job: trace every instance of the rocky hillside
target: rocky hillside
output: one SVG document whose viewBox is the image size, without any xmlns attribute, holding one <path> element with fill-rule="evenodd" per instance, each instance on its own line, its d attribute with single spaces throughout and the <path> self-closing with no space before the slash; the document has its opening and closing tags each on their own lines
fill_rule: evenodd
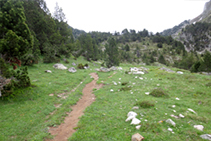
<svg viewBox="0 0 211 141">
<path fill-rule="evenodd" d="M 205 4 L 202 14 L 191 20 L 187 20 L 176 26 L 171 29 L 164 30 L 161 34 L 161 35 L 168 36 L 170 35 L 171 36 L 175 39 L 180 41 L 184 44 L 187 51 L 195 51 L 201 54 L 202 53 L 206 50 L 211 51 L 211 0 Z"/>
</svg>

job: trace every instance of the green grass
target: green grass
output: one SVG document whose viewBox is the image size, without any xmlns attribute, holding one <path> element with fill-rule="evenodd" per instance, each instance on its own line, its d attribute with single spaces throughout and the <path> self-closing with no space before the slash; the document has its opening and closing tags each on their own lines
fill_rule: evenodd
<svg viewBox="0 0 211 141">
<path fill-rule="evenodd" d="M 155 66 L 143 66 L 149 68 L 149 73 L 142 75 L 136 75 L 124 74 L 131 67 L 140 67 L 139 65 L 131 64 L 121 64 L 122 71 L 109 72 L 105 73 L 101 72 L 97 72 L 99 76 L 98 83 L 103 83 L 104 85 L 101 89 L 97 90 L 93 89 L 96 99 L 91 106 L 87 107 L 76 128 L 77 130 L 68 141 L 76 141 L 80 140 L 89 141 L 97 140 L 106 141 L 121 141 L 131 140 L 131 136 L 136 133 L 140 133 L 144 137 L 146 141 L 159 140 L 172 140 L 176 141 L 191 140 L 202 140 L 199 136 L 202 134 L 210 134 L 211 132 L 211 103 L 211 94 L 210 87 L 205 85 L 210 84 L 211 76 L 196 74 L 192 74 L 187 71 L 182 70 L 185 74 L 170 73 L 160 70 Z M 57 70 L 52 68 L 53 64 L 44 64 L 40 63 L 29 68 L 29 74 L 34 87 L 18 90 L 14 98 L 0 100 L 0 140 L 13 140 L 17 141 L 28 140 L 43 140 L 51 137 L 47 131 L 49 126 L 56 126 L 63 122 L 66 113 L 71 111 L 70 106 L 75 104 L 82 94 L 82 90 L 86 84 L 92 80 L 89 75 L 92 72 L 96 72 L 95 69 L 100 67 L 100 65 L 96 66 L 89 62 L 90 70 L 77 70 L 75 74 L 70 73 L 66 70 Z M 137 118 L 141 120 L 141 128 L 137 131 L 134 125 L 130 125 L 130 122 L 125 122 L 128 111 L 133 111 L 138 114 Z M 156 97 L 144 94 L 147 92 L 152 93 L 155 88 L 162 88 L 164 92 L 168 94 L 168 98 L 162 97 Z M 69 60 L 69 64 L 62 63 L 68 67 L 72 67 L 72 62 L 85 64 L 88 63 L 81 58 L 77 61 Z M 140 109 L 132 110 L 133 106 L 140 103 L 145 102 L 143 105 L 154 105 L 149 108 L 139 105 Z M 170 117 L 171 114 L 178 115 L 183 114 L 186 118 L 177 119 Z M 164 121 L 170 118 L 176 123 L 175 128 Z M 204 131 L 199 131 L 192 126 L 200 124 L 204 126 Z M 63 93 L 69 96 L 66 99 L 58 98 L 57 95 Z M 79 85 L 83 80 L 83 83 L 77 88 L 75 92 L 69 93 L 72 89 Z M 187 111 L 188 107 L 196 111 L 196 114 Z M 122 91 L 120 90 L 128 86 L 130 90 Z M 174 134 L 167 130 L 169 127 L 173 129 Z M 52 70 L 52 73 L 44 73 L 48 69 Z M 63 104 L 57 109 L 55 105 Z M 171 68 L 172 70 L 177 71 L 177 68 Z M 127 82 L 126 86 L 121 84 Z M 139 77 L 145 78 L 142 81 Z M 49 94 L 54 94 L 54 96 L 49 96 Z M 172 108 L 172 104 L 177 107 Z M 114 85 L 113 81 L 118 84 Z M 113 88 L 113 92 L 109 91 Z M 180 100 L 176 100 L 177 96 Z M 177 113 L 173 112 L 174 109 Z M 114 77 L 108 77 L 112 75 Z"/>
<path fill-rule="evenodd" d="M 78 126 L 77 130 L 69 140 L 70 141 L 76 141 L 81 140 L 88 141 L 99 140 L 108 141 L 131 140 L 131 136 L 136 133 L 140 133 L 147 141 L 158 140 L 172 140 L 176 141 L 191 140 L 202 140 L 199 135 L 207 133 L 211 133 L 211 125 L 209 124 L 211 121 L 210 113 L 211 99 L 211 95 L 210 88 L 205 85 L 209 82 L 210 75 L 208 76 L 197 74 L 192 74 L 187 71 L 182 75 L 175 73 L 170 73 L 159 70 L 159 67 L 145 66 L 150 69 L 148 74 L 140 75 L 133 75 L 125 74 L 124 71 L 116 73 L 112 78 L 108 79 L 109 74 L 105 73 L 98 73 L 101 80 L 106 80 L 104 82 L 105 86 L 99 90 L 95 92 L 96 100 L 92 105 L 87 108 L 85 113 L 80 120 Z M 130 125 L 130 122 L 125 122 L 129 110 L 138 113 L 137 119 L 143 118 L 141 120 L 141 128 L 137 131 L 134 126 Z M 163 91 L 167 92 L 169 96 L 168 98 L 162 97 L 155 97 L 145 94 L 145 92 L 152 92 L 155 87 L 163 88 Z M 154 107 L 146 108 L 141 107 L 136 110 L 132 110 L 133 106 L 137 104 L 140 101 L 149 101 L 149 103 L 154 104 Z M 122 87 L 121 82 L 130 82 L 126 85 L 131 87 L 131 91 L 120 91 Z M 176 119 L 171 117 L 170 114 L 179 115 L 181 112 L 186 118 Z M 177 124 L 175 128 L 164 121 L 170 118 Z M 199 131 L 192 126 L 202 124 L 205 128 L 204 131 Z M 197 115 L 187 111 L 188 108 L 195 110 Z M 121 64 L 126 71 L 130 65 Z M 174 134 L 167 130 L 169 127 L 173 129 Z M 112 81 L 119 82 L 118 85 L 114 85 Z M 144 79 L 140 81 L 139 77 L 143 77 Z M 172 105 L 176 105 L 176 107 L 172 109 Z M 110 92 L 110 88 L 115 91 Z M 177 96 L 181 100 L 176 100 Z M 170 69 L 176 70 L 176 68 L 172 68 Z M 173 112 L 174 109 L 177 113 Z"/>
</svg>

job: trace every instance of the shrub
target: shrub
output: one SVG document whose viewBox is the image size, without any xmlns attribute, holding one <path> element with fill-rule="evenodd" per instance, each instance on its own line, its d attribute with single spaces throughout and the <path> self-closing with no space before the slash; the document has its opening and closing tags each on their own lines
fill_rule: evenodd
<svg viewBox="0 0 211 141">
<path fill-rule="evenodd" d="M 205 85 L 209 87 L 211 86 L 211 82 L 210 82 Z"/>
<path fill-rule="evenodd" d="M 84 66 L 84 67 L 88 67 L 88 66 L 87 62 Z"/>
<path fill-rule="evenodd" d="M 128 82 L 122 82 L 121 85 L 123 85 L 123 86 L 128 84 Z"/>
<path fill-rule="evenodd" d="M 131 87 L 124 87 L 119 90 L 121 91 L 127 91 L 131 90 Z"/>
<path fill-rule="evenodd" d="M 139 106 L 145 108 L 155 107 L 154 106 L 154 104 L 149 101 L 141 101 L 143 102 L 137 101 L 135 105 L 135 106 Z"/>
<path fill-rule="evenodd" d="M 84 65 L 81 63 L 79 64 L 78 64 L 77 68 L 80 69 L 84 69 Z"/>
<path fill-rule="evenodd" d="M 165 97 L 163 96 L 168 97 L 168 94 L 161 88 L 157 88 L 155 89 L 149 94 L 155 97 Z"/>
</svg>

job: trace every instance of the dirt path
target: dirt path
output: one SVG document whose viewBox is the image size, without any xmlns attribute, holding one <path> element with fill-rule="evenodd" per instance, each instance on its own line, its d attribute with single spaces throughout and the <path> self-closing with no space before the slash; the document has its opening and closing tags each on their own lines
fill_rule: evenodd
<svg viewBox="0 0 211 141">
<path fill-rule="evenodd" d="M 81 99 L 77 102 L 77 104 L 71 107 L 72 110 L 65 119 L 63 123 L 57 127 L 51 127 L 49 130 L 49 131 L 51 134 L 52 135 L 56 135 L 54 138 L 54 139 L 49 140 L 49 139 L 45 141 L 67 141 L 68 137 L 70 137 L 76 130 L 73 129 L 78 126 L 77 125 L 77 124 L 79 120 L 79 116 L 80 118 L 83 114 L 83 112 L 95 99 L 95 97 L 93 93 L 92 95 L 92 90 L 95 88 L 99 89 L 100 88 L 104 85 L 102 84 L 96 84 L 97 79 L 98 81 L 98 76 L 96 73 L 92 73 L 90 74 L 94 79 L 94 80 L 86 85 L 83 90 L 83 95 Z"/>
</svg>

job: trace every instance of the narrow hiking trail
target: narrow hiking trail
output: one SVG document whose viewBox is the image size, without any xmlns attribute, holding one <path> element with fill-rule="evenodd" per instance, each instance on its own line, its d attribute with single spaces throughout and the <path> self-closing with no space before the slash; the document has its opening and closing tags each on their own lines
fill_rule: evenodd
<svg viewBox="0 0 211 141">
<path fill-rule="evenodd" d="M 71 107 L 72 110 L 65 119 L 63 123 L 57 127 L 52 127 L 48 130 L 51 134 L 52 135 L 57 135 L 53 138 L 55 139 L 48 139 L 45 141 L 67 141 L 67 140 L 76 130 L 73 129 L 76 127 L 77 127 L 77 123 L 79 122 L 79 117 L 80 117 L 84 114 L 83 112 L 86 108 L 87 107 L 92 104 L 93 101 L 95 101 L 95 95 L 91 93 L 94 88 L 99 89 L 104 85 L 102 84 L 96 84 L 97 81 L 99 77 L 98 76 L 96 73 L 92 73 L 90 74 L 94 79 L 94 80 L 86 85 L 83 89 L 83 92 L 82 90 L 83 95 L 79 101 L 78 100 L 77 104 Z"/>
</svg>

